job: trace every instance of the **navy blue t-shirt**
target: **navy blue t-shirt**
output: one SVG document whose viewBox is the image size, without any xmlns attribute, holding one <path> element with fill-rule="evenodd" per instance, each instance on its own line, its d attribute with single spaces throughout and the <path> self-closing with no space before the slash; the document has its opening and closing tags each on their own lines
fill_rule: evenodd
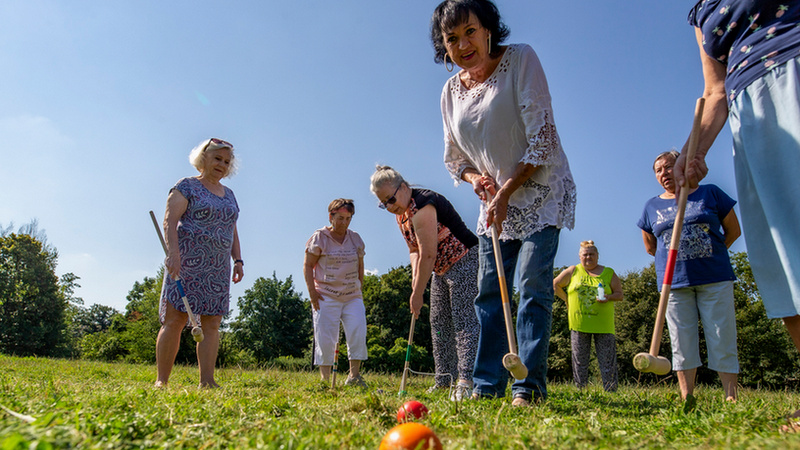
<svg viewBox="0 0 800 450">
<path fill-rule="evenodd" d="M 724 218 L 729 214 L 736 202 L 717 186 L 711 184 L 699 186 L 697 190 L 688 196 L 681 237 L 672 284 L 673 288 L 695 286 L 724 281 L 735 280 L 721 225 Z M 673 227 L 677 211 L 677 199 L 663 199 L 657 196 L 648 200 L 641 217 L 637 224 L 639 228 L 655 236 L 657 240 L 655 263 L 658 286 L 662 285 Z"/>
<path fill-rule="evenodd" d="M 729 104 L 742 91 L 754 81 L 776 67 L 800 55 L 800 0 L 701 0 L 691 11 L 688 18 L 690 25 L 701 28 L 703 38 L 702 45 L 708 55 L 725 65 L 727 69 L 725 84 Z"/>
</svg>

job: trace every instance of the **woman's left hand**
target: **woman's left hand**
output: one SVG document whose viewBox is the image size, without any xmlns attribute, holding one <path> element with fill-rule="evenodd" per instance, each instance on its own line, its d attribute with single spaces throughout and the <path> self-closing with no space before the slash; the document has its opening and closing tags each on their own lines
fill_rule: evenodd
<svg viewBox="0 0 800 450">
<path fill-rule="evenodd" d="M 494 224 L 497 230 L 498 234 L 502 232 L 502 225 L 507 216 L 508 198 L 501 189 L 492 199 L 487 208 L 487 227 L 490 227 Z"/>
<path fill-rule="evenodd" d="M 243 265 L 241 264 L 234 264 L 233 271 L 233 275 L 232 279 L 233 283 L 237 283 L 241 281 L 243 277 Z"/>
<path fill-rule="evenodd" d="M 420 311 L 423 304 L 423 297 L 420 293 L 420 295 L 412 293 L 412 294 L 409 300 L 410 308 L 413 315 L 415 319 L 419 318 Z"/>
</svg>

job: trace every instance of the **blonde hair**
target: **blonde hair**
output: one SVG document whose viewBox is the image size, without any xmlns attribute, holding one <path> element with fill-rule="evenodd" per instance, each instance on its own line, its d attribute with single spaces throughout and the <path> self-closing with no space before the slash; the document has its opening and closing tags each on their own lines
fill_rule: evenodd
<svg viewBox="0 0 800 450">
<path fill-rule="evenodd" d="M 582 241 L 580 244 L 581 250 L 586 249 L 594 249 L 599 255 L 599 252 L 593 240 L 585 240 L 587 241 Z"/>
<path fill-rule="evenodd" d="M 189 157 L 189 161 L 201 174 L 204 167 L 206 152 L 226 148 L 231 151 L 231 158 L 230 165 L 227 172 L 224 177 L 226 178 L 235 175 L 238 170 L 238 159 L 236 158 L 234 149 L 232 145 L 226 141 L 215 138 L 211 138 L 204 140 L 190 151 Z"/>
</svg>

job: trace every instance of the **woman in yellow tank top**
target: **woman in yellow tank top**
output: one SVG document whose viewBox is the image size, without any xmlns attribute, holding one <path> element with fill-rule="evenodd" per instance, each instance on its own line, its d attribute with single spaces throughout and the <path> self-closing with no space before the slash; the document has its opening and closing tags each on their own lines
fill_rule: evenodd
<svg viewBox="0 0 800 450">
<path fill-rule="evenodd" d="M 623 300 L 622 284 L 613 269 L 598 264 L 599 254 L 593 241 L 582 241 L 579 255 L 581 263 L 570 267 L 561 272 L 553 282 L 556 296 L 568 302 L 568 316 L 571 333 L 572 360 L 574 381 L 579 388 L 585 387 L 588 382 L 588 370 L 592 338 L 594 339 L 597 357 L 601 372 L 603 386 L 606 391 L 613 392 L 617 390 L 617 368 L 613 302 Z"/>
</svg>

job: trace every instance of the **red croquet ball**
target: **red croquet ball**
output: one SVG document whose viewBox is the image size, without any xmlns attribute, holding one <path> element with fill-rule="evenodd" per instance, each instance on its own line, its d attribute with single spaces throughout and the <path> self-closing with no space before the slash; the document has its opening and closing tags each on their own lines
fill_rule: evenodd
<svg viewBox="0 0 800 450">
<path fill-rule="evenodd" d="M 419 419 L 427 415 L 429 411 L 425 405 L 415 400 L 410 400 L 398 409 L 397 416 L 398 423 L 402 423 Z"/>
<path fill-rule="evenodd" d="M 400 424 L 389 430 L 382 440 L 379 449 L 380 450 L 431 449 L 442 450 L 442 444 L 434 432 L 430 428 L 418 423 L 410 422 L 408 423 Z"/>
</svg>

